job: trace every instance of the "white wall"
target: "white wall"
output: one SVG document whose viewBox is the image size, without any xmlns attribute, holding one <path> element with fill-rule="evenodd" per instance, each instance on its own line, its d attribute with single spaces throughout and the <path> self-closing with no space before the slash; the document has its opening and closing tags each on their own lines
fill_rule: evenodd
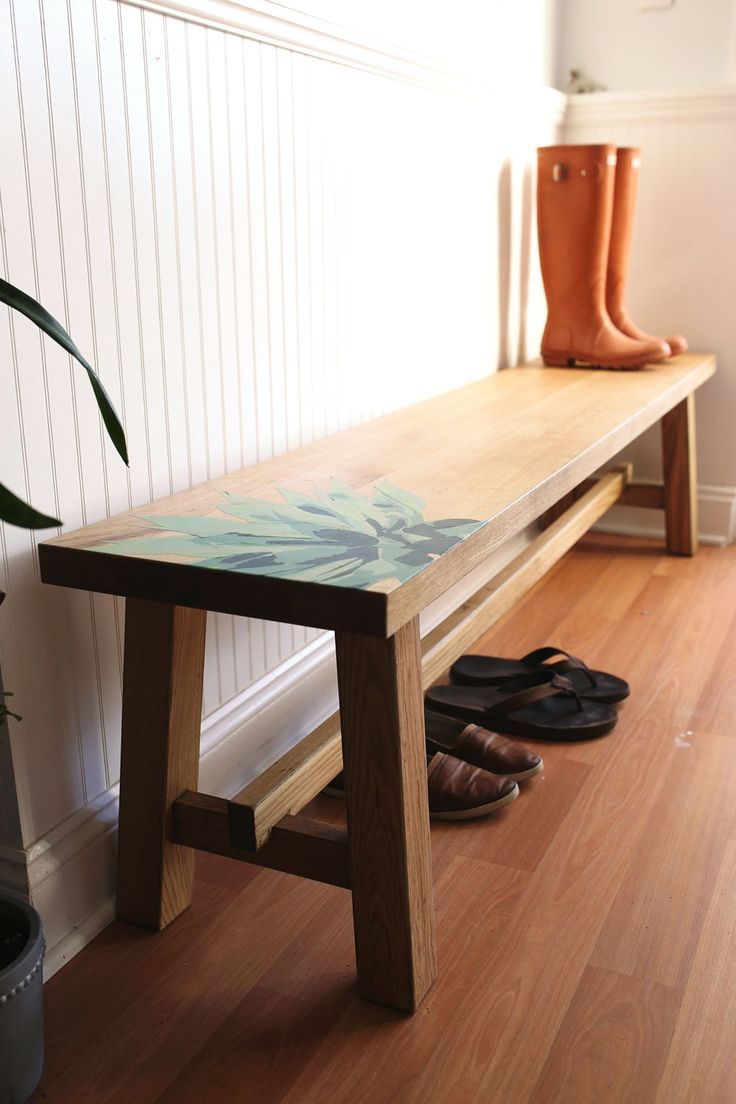
<svg viewBox="0 0 736 1104">
<path fill-rule="evenodd" d="M 559 0 L 559 11 L 556 59 L 556 85 L 565 89 L 571 68 L 579 68 L 610 90 L 700 87 L 721 85 L 736 80 L 736 3 L 732 0 L 672 0 L 671 6 L 642 11 L 642 4 L 652 0 Z"/>
<path fill-rule="evenodd" d="M 605 93 L 570 97 L 563 137 L 569 143 L 608 142 L 642 147 L 642 168 L 630 270 L 629 303 L 633 318 L 645 329 L 657 334 L 679 331 L 688 337 L 691 349 L 717 353 L 718 373 L 697 394 L 700 530 L 705 538 L 720 544 L 736 538 L 736 450 L 734 446 L 734 421 L 736 417 L 736 330 L 733 317 L 736 300 L 736 206 L 733 201 L 733 182 L 736 177 L 736 90 L 714 92 L 699 90 L 663 93 Z M 662 475 L 659 432 L 651 429 L 626 455 L 634 460 L 638 477 L 657 479 Z M 615 528 L 634 526 L 636 531 L 660 532 L 662 516 L 617 508 L 606 521 Z"/>
<path fill-rule="evenodd" d="M 126 423 L 132 465 L 127 472 L 103 436 L 88 387 L 61 352 L 18 316 L 0 315 L 0 472 L 5 483 L 73 528 L 478 377 L 536 351 L 544 311 L 535 259 L 531 171 L 536 143 L 553 140 L 561 103 L 542 86 L 545 46 L 524 50 L 524 27 L 544 25 L 549 4 L 533 0 L 483 19 L 490 50 L 512 42 L 520 91 L 471 88 L 477 69 L 454 75 L 354 33 L 340 32 L 262 1 L 254 8 L 208 0 L 209 23 L 176 17 L 197 7 L 196 0 L 70 0 L 0 0 L 1 272 L 56 313 L 97 366 Z M 0 526 L 0 587 L 10 595 L 0 614 L 0 664 L 24 723 L 10 725 L 24 849 L 0 850 L 0 877 L 19 856 L 28 860 L 33 896 L 44 915 L 53 966 L 110 918 L 119 749 L 122 601 L 40 585 L 34 535 Z M 203 728 L 203 789 L 231 793 L 329 709 L 334 691 L 327 639 L 306 630 L 216 615 L 209 620 Z M 449 0 L 434 7 L 457 34 L 457 11 Z"/>
</svg>

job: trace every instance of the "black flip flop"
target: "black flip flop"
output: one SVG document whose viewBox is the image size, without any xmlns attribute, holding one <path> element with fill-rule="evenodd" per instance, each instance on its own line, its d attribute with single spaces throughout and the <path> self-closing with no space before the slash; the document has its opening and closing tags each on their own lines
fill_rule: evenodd
<svg viewBox="0 0 736 1104">
<path fill-rule="evenodd" d="M 583 700 L 565 677 L 544 673 L 524 676 L 522 687 L 511 681 L 502 689 L 453 685 L 432 687 L 425 695 L 425 706 L 429 709 L 498 731 L 527 738 L 560 741 L 586 740 L 603 736 L 612 730 L 618 719 L 617 711 L 610 705 Z M 529 684 L 535 677 L 538 681 L 533 685 Z"/>
<path fill-rule="evenodd" d="M 458 685 L 502 687 L 510 680 L 546 671 L 550 679 L 555 674 L 565 675 L 579 695 L 587 700 L 608 703 L 621 702 L 630 695 L 630 687 L 626 681 L 612 674 L 590 669 L 583 661 L 560 648 L 550 646 L 537 649 L 517 660 L 494 656 L 468 655 L 462 656 L 450 669 L 451 681 Z M 556 657 L 563 657 L 554 662 L 548 662 Z"/>
</svg>

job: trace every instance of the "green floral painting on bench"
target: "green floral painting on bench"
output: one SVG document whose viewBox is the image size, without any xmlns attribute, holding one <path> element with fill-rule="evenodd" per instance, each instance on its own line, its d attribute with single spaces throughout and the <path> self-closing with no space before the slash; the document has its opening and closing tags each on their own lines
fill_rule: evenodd
<svg viewBox="0 0 736 1104">
<path fill-rule="evenodd" d="M 360 493 L 334 477 L 326 488 L 315 487 L 311 495 L 280 487 L 281 503 L 223 492 L 219 516 L 137 515 L 158 532 L 97 545 L 94 550 L 121 555 L 182 556 L 202 567 L 354 588 L 376 587 L 391 580 L 403 583 L 486 523 L 470 519 L 425 520 L 425 501 L 384 481 L 375 485 L 372 497 Z"/>
</svg>

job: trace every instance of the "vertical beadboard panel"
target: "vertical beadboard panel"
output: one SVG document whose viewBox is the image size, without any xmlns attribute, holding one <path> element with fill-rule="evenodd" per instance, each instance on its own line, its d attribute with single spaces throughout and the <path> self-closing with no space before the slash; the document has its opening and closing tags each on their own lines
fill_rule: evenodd
<svg viewBox="0 0 736 1104">
<path fill-rule="evenodd" d="M 552 136 L 551 123 L 488 102 L 330 62 L 116 0 L 0 0 L 1 273 L 39 298 L 64 322 L 98 369 L 126 423 L 132 465 L 126 470 L 102 433 L 89 388 L 65 355 L 24 320 L 0 313 L 0 472 L 9 486 L 74 527 L 211 478 L 481 376 L 533 347 L 543 311 L 529 249 L 533 239 L 529 176 L 535 141 Z M 118 770 L 123 602 L 40 586 L 34 537 L 9 527 L 0 530 L 0 587 L 10 594 L 0 614 L 0 653 L 4 682 L 14 689 L 24 725 L 15 731 L 14 756 L 25 842 L 37 839 L 114 785 Z M 209 621 L 204 712 L 212 713 L 318 636 L 315 630 L 213 615 Z"/>
</svg>

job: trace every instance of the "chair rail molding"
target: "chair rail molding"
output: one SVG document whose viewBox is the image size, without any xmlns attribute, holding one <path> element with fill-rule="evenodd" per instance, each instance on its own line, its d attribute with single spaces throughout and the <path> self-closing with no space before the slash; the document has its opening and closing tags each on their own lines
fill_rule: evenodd
<svg viewBox="0 0 736 1104">
<path fill-rule="evenodd" d="M 606 122 L 682 123 L 692 121 L 710 121 L 736 119 L 736 85 L 710 88 L 689 88 L 639 91 L 613 91 L 567 96 L 564 121 L 566 127 L 574 127 Z"/>
<path fill-rule="evenodd" d="M 340 25 L 267 0 L 156 0 L 122 0 L 127 4 L 224 31 L 331 62 L 449 93 L 463 94 L 473 98 L 508 98 L 508 90 L 499 88 L 475 75 L 468 77 L 435 57 L 412 51 L 369 35 L 357 29 Z M 553 122 L 561 124 L 564 118 L 568 96 L 550 86 L 541 84 L 529 88 L 527 98 Z M 525 98 L 516 91 L 515 103 Z"/>
</svg>

